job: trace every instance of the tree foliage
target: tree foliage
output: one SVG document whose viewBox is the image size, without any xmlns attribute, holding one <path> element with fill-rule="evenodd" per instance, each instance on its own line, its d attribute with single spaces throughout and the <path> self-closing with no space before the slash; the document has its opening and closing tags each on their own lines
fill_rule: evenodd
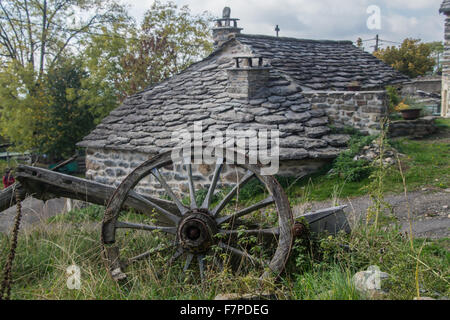
<svg viewBox="0 0 450 320">
<path fill-rule="evenodd" d="M 385 49 L 382 49 L 374 53 L 375 56 L 402 73 L 412 78 L 424 75 L 428 72 L 432 71 L 436 63 L 435 59 L 431 56 L 432 52 L 432 48 L 428 44 L 422 43 L 417 39 L 405 39 L 400 47 L 391 46 Z"/>
<path fill-rule="evenodd" d="M 43 75 L 46 67 L 50 69 L 54 66 L 67 50 L 78 50 L 77 41 L 95 31 L 100 27 L 113 21 L 123 14 L 123 8 L 112 0 L 10 0 L 6 1 L 0 0 L 0 55 L 3 63 L 14 62 L 25 68 L 30 66 L 37 71 L 39 77 Z"/>
<path fill-rule="evenodd" d="M 44 90 L 45 96 L 49 98 L 47 105 L 39 110 L 39 118 L 36 122 L 36 129 L 34 135 L 35 142 L 40 143 L 36 147 L 42 152 L 47 154 L 54 158 L 71 156 L 75 148 L 75 144 L 79 141 L 94 128 L 94 117 L 90 111 L 90 106 L 85 104 L 83 97 L 82 81 L 88 78 L 88 73 L 82 68 L 82 64 L 77 58 L 69 58 L 64 60 L 60 59 L 60 63 L 46 74 Z"/>
<path fill-rule="evenodd" d="M 362 38 L 359 37 L 356 42 L 357 47 L 361 49 L 363 49 L 363 42 Z"/>
<path fill-rule="evenodd" d="M 187 6 L 179 8 L 173 2 L 163 3 L 156 1 L 145 14 L 143 21 L 139 24 L 129 17 L 125 9 L 115 0 L 0 0 L 0 118 L 1 134 L 15 145 L 16 150 L 31 150 L 56 157 L 69 155 L 75 148 L 75 143 L 85 135 L 127 96 L 155 84 L 185 68 L 193 62 L 208 54 L 212 49 L 209 39 L 209 23 L 211 19 L 208 14 L 192 15 Z"/>
<path fill-rule="evenodd" d="M 39 152 L 59 153 L 64 154 L 68 152 L 57 140 L 61 140 L 61 135 L 70 135 L 66 139 L 88 133 L 79 131 L 77 114 L 68 103 L 71 99 L 61 99 L 63 95 L 70 94 L 75 81 L 70 80 L 66 81 L 66 87 L 55 82 L 54 75 L 62 68 L 70 74 L 75 70 L 64 66 L 71 57 L 78 54 L 83 49 L 80 45 L 81 40 L 98 31 L 102 27 L 126 16 L 122 7 L 113 0 L 10 0 L 6 1 L 0 0 L 0 62 L 0 122 L 2 135 L 15 145 L 16 150 L 33 150 Z M 60 123 L 57 119 L 65 121 L 67 126 L 72 126 L 71 130 L 57 131 L 63 127 L 54 126 Z M 68 148 L 74 150 L 74 143 Z"/>
<path fill-rule="evenodd" d="M 209 38 L 210 32 L 209 26 L 212 19 L 210 15 L 206 12 L 200 15 L 192 15 L 188 7 L 184 6 L 180 8 L 172 2 L 162 3 L 156 0 L 151 7 L 145 14 L 143 20 L 139 25 L 126 23 L 117 23 L 110 29 L 104 28 L 102 34 L 92 36 L 89 40 L 85 54 L 85 61 L 93 82 L 86 86 L 87 90 L 92 91 L 88 98 L 96 100 L 95 105 L 101 104 L 105 108 L 97 109 L 99 118 L 105 115 L 126 97 L 155 84 L 181 71 L 194 62 L 208 55 L 212 50 L 212 44 Z M 100 102 L 98 97 L 108 97 L 108 101 Z M 114 92 L 116 102 L 112 101 Z"/>
<path fill-rule="evenodd" d="M 441 72 L 442 70 L 442 62 L 444 50 L 444 43 L 440 41 L 436 41 L 438 42 L 431 42 L 426 44 L 430 47 L 431 53 L 431 57 L 436 61 L 435 68 L 435 72 Z"/>
</svg>

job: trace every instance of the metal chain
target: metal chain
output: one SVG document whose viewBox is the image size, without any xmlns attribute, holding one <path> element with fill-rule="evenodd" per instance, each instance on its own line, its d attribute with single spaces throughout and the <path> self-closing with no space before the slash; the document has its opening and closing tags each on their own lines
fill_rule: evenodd
<svg viewBox="0 0 450 320">
<path fill-rule="evenodd" d="M 17 245 L 18 233 L 20 228 L 20 224 L 22 216 L 22 207 L 21 203 L 22 197 L 19 184 L 17 185 L 15 190 L 16 206 L 16 216 L 15 221 L 14 228 L 12 232 L 11 246 L 10 251 L 7 262 L 6 262 L 4 270 L 4 276 L 1 288 L 0 295 L 0 300 L 9 300 L 11 295 L 11 283 L 12 285 L 11 275 L 12 267 L 15 256 Z"/>
</svg>

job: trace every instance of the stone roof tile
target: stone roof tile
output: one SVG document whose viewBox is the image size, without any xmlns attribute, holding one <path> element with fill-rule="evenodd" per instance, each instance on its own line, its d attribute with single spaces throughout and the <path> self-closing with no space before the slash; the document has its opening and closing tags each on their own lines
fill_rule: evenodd
<svg viewBox="0 0 450 320">
<path fill-rule="evenodd" d="M 358 48 L 348 41 L 309 40 L 258 35 L 237 34 L 237 41 L 250 46 L 255 54 L 271 61 L 272 66 L 283 73 L 288 75 L 302 85 L 314 90 L 345 90 L 350 82 L 359 81 L 364 90 L 383 88 L 387 85 L 407 81 L 409 78 L 395 70 L 372 55 Z"/>
<path fill-rule="evenodd" d="M 216 130 L 224 132 L 228 129 L 242 130 L 251 129 L 280 129 L 281 160 L 297 160 L 307 158 L 329 159 L 336 156 L 342 149 L 345 138 L 329 134 L 328 122 L 322 110 L 311 110 L 311 105 L 302 92 L 303 88 L 315 89 L 343 89 L 352 79 L 360 79 L 365 88 L 386 84 L 382 79 L 390 79 L 391 83 L 404 80 L 404 77 L 369 54 L 364 53 L 349 42 L 318 41 L 242 35 L 229 41 L 207 58 L 192 65 L 182 72 L 157 85 L 126 98 L 122 105 L 110 113 L 78 146 L 90 148 L 100 148 L 141 152 L 146 153 L 157 153 L 172 147 L 175 142 L 171 140 L 173 132 L 178 137 L 182 136 L 183 128 L 191 132 L 194 122 L 202 120 L 202 131 L 212 137 Z M 272 67 L 266 89 L 251 99 L 234 99 L 227 91 L 227 69 L 232 66 L 232 56 L 223 52 L 241 52 L 243 46 L 256 55 L 270 60 Z"/>
</svg>

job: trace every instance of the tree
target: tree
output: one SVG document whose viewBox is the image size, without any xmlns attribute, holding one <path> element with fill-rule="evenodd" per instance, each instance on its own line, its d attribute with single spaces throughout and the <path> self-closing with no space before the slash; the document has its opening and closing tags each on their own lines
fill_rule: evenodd
<svg viewBox="0 0 450 320">
<path fill-rule="evenodd" d="M 40 108 L 39 117 L 36 122 L 34 137 L 37 144 L 36 148 L 42 153 L 48 154 L 51 158 L 56 159 L 61 157 L 66 158 L 74 154 L 76 143 L 79 141 L 94 128 L 94 117 L 90 111 L 90 106 L 85 104 L 85 102 L 82 98 L 82 81 L 88 77 L 87 72 L 83 70 L 81 60 L 72 57 L 59 60 L 59 64 L 52 69 L 46 74 L 44 94 L 47 98 L 48 103 L 44 108 Z"/>
<path fill-rule="evenodd" d="M 400 47 L 392 46 L 374 53 L 375 56 L 394 68 L 399 71 L 412 78 L 424 75 L 428 72 L 432 71 L 436 62 L 431 55 L 432 51 L 429 45 L 421 42 L 417 39 L 405 39 Z"/>
<path fill-rule="evenodd" d="M 117 23 L 110 29 L 103 28 L 102 34 L 93 35 L 88 42 L 84 60 L 89 71 L 91 83 L 86 83 L 86 90 L 92 91 L 88 96 L 96 102 L 89 104 L 97 105 L 102 104 L 104 108 L 99 109 L 98 120 L 104 116 L 126 97 L 155 84 L 181 71 L 194 62 L 208 55 L 212 50 L 212 43 L 210 39 L 210 24 L 212 17 L 206 12 L 200 15 L 192 15 L 188 7 L 184 6 L 180 8 L 172 2 L 162 3 L 156 0 L 151 7 L 145 14 L 142 22 L 138 27 L 134 24 Z M 115 94 L 116 102 L 113 101 L 111 93 Z M 100 102 L 101 97 L 105 98 L 104 102 Z"/>
<path fill-rule="evenodd" d="M 431 42 L 426 44 L 430 47 L 431 53 L 431 57 L 435 60 L 436 64 L 434 69 L 435 73 L 438 73 L 442 71 L 442 65 L 441 65 L 443 53 L 444 53 L 444 46 L 443 42 L 438 41 L 436 42 Z"/>
<path fill-rule="evenodd" d="M 187 6 L 179 8 L 171 2 L 163 4 L 156 0 L 139 26 L 115 0 L 10 0 L 6 2 L 0 0 L 0 19 L 4 19 L 0 27 L 0 133 L 15 145 L 16 150 L 32 150 L 54 156 L 69 155 L 73 150 L 76 142 L 86 134 L 127 96 L 155 84 L 185 68 L 193 62 L 207 55 L 213 49 L 209 37 L 209 23 L 211 19 L 208 14 L 192 15 Z"/>
<path fill-rule="evenodd" d="M 39 77 L 43 75 L 46 67 L 52 68 L 67 50 L 78 50 L 77 40 L 97 30 L 102 26 L 123 17 L 124 9 L 113 0 L 10 0 L 6 1 L 0 0 L 0 56 L 3 62 L 14 62 L 25 68 L 31 65 Z"/>
<path fill-rule="evenodd" d="M 52 139 L 50 131 L 42 131 L 42 124 L 47 115 L 47 108 L 52 108 L 55 97 L 48 86 L 51 72 L 59 69 L 69 56 L 78 54 L 83 48 L 80 44 L 81 40 L 97 32 L 102 27 L 118 20 L 127 19 L 126 12 L 113 0 L 0 0 L 0 114 L 0 123 L 2 135 L 15 145 L 16 150 L 28 150 L 32 149 L 39 151 L 48 150 L 44 145 Z"/>
<path fill-rule="evenodd" d="M 363 49 L 364 49 L 363 46 L 363 42 L 362 38 L 359 37 L 357 40 L 356 44 L 358 48 Z"/>
<path fill-rule="evenodd" d="M 58 64 L 46 72 L 36 85 L 34 94 L 27 94 L 17 90 L 17 78 L 0 79 L 3 84 L 12 84 L 2 88 L 0 95 L 10 96 L 7 103 L 15 107 L 2 109 L 2 133 L 6 134 L 16 145 L 16 149 L 20 150 L 31 149 L 39 153 L 46 153 L 52 160 L 72 155 L 75 150 L 75 144 L 94 128 L 94 116 L 90 113 L 90 108 L 82 98 L 82 82 L 88 75 L 82 68 L 82 63 L 74 57 L 66 57 L 58 60 Z"/>
</svg>

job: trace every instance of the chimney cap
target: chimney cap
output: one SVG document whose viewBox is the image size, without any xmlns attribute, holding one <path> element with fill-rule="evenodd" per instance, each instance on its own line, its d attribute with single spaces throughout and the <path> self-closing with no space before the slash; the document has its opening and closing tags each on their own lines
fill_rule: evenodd
<svg viewBox="0 0 450 320">
<path fill-rule="evenodd" d="M 226 18 L 230 18 L 231 16 L 231 9 L 229 7 L 225 7 L 223 10 L 223 16 L 221 16 L 225 19 Z"/>
<path fill-rule="evenodd" d="M 217 22 L 216 27 L 217 28 L 237 28 L 237 21 L 241 20 L 236 18 L 231 18 L 231 10 L 228 6 L 223 9 L 222 18 L 216 19 L 213 21 Z M 231 25 L 231 22 L 233 22 L 233 25 Z M 221 23 L 224 22 L 223 24 Z"/>
<path fill-rule="evenodd" d="M 231 10 L 229 7 L 225 7 L 222 14 L 222 18 L 213 20 L 215 21 L 215 25 L 213 29 L 213 33 L 214 47 L 217 48 L 227 41 L 236 36 L 236 34 L 240 34 L 243 29 L 238 27 L 237 21 L 240 20 L 235 18 L 230 18 L 231 14 Z"/>
</svg>

